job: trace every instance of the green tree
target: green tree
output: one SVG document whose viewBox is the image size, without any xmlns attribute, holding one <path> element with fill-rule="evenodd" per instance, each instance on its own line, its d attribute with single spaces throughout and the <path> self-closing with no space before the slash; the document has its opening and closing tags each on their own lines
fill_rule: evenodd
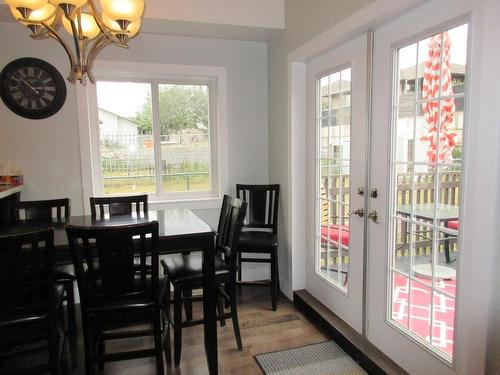
<svg viewBox="0 0 500 375">
<path fill-rule="evenodd" d="M 208 90 L 207 86 L 186 85 L 166 84 L 168 85 L 159 85 L 159 114 L 160 126 L 162 135 L 168 135 L 177 134 L 180 136 L 182 130 L 191 128 L 204 129 L 208 129 Z M 149 93 L 141 111 L 137 114 L 133 120 L 139 124 L 139 130 L 141 134 L 152 134 L 152 100 Z"/>
</svg>

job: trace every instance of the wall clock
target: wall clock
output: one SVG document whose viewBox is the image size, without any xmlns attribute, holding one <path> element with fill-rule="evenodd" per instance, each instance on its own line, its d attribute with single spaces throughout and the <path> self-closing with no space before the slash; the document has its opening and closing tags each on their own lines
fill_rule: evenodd
<svg viewBox="0 0 500 375">
<path fill-rule="evenodd" d="M 15 60 L 6 65 L 0 74 L 0 94 L 3 101 L 7 107 L 15 113 L 23 117 L 31 119 L 41 119 L 49 117 L 57 113 L 65 102 L 66 94 L 66 85 L 64 79 L 54 66 L 43 60 L 27 57 Z"/>
</svg>

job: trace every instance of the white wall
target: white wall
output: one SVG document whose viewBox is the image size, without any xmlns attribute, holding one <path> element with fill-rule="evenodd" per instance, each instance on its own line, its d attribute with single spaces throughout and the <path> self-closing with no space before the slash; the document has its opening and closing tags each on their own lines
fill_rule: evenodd
<svg viewBox="0 0 500 375">
<path fill-rule="evenodd" d="M 228 178 L 230 189 L 227 193 L 235 194 L 235 183 L 268 183 L 268 121 L 267 78 L 267 43 L 162 36 L 162 35 L 140 35 L 130 42 L 130 50 L 111 46 L 103 50 L 99 58 L 103 60 L 154 63 L 199 65 L 225 67 L 227 75 L 228 115 L 227 143 L 219 147 L 228 149 Z M 0 160 L 14 162 L 23 170 L 26 185 L 21 196 L 23 200 L 44 199 L 67 196 L 71 198 L 72 214 L 83 213 L 78 124 L 75 87 L 67 83 L 68 92 L 65 105 L 56 115 L 44 120 L 28 120 L 13 113 L 0 101 Z M 54 40 L 34 41 L 29 37 L 28 30 L 16 23 L 0 23 L 0 68 L 16 58 L 30 56 L 43 59 L 53 64 L 65 78 L 69 70 L 68 60 L 62 48 Z M 218 209 L 206 209 L 197 212 L 212 225 L 217 225 Z"/>
</svg>

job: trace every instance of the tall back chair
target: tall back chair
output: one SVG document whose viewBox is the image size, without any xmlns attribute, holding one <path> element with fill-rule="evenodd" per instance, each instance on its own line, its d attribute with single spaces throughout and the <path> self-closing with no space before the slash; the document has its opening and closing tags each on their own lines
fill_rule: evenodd
<svg viewBox="0 0 500 375">
<path fill-rule="evenodd" d="M 243 286 L 256 286 L 269 285 L 271 291 L 272 309 L 276 311 L 279 292 L 278 246 L 278 216 L 279 194 L 280 186 L 276 184 L 270 185 L 252 185 L 236 184 L 237 198 L 244 200 L 248 203 L 248 208 L 242 232 L 240 236 L 238 259 L 238 285 Z M 264 281 L 242 281 L 243 263 L 270 263 L 271 269 L 270 280 Z M 269 254 L 270 258 L 263 258 L 243 257 L 241 253 L 250 253 Z"/>
<path fill-rule="evenodd" d="M 215 249 L 216 253 L 215 260 L 215 274 L 217 289 L 219 318 L 223 326 L 226 318 L 231 318 L 238 348 L 242 351 L 242 344 L 238 321 L 235 289 L 236 261 L 237 248 L 246 210 L 246 203 L 238 199 L 225 195 L 220 215 Z M 174 325 L 174 362 L 176 366 L 180 365 L 182 342 L 182 328 L 203 323 L 203 320 L 193 320 L 188 317 L 186 321 L 182 321 L 182 304 L 202 300 L 201 296 L 191 297 L 191 290 L 203 287 L 203 280 L 202 257 L 198 251 L 197 253 L 170 255 L 161 261 L 168 283 L 168 291 L 166 295 L 170 295 L 170 282 L 174 290 L 174 310 L 173 323 L 169 313 L 169 321 Z M 224 299 L 230 307 L 230 312 L 224 313 Z"/>
<path fill-rule="evenodd" d="M 148 212 L 148 195 L 134 195 L 132 196 L 106 197 L 90 197 L 91 214 L 95 219 L 98 215 L 103 218 L 107 212 L 110 216 L 121 215 L 131 215 L 134 210 L 138 216 L 141 212 L 145 214 Z"/>
<path fill-rule="evenodd" d="M 71 215 L 70 202 L 69 198 L 56 199 L 12 202 L 10 205 L 10 215 L 12 224 L 28 221 L 32 222 L 35 221 L 44 224 L 64 225 Z M 55 274 L 55 280 L 57 284 L 61 284 L 64 288 L 64 295 L 63 300 L 67 302 L 67 312 L 66 316 L 69 336 L 73 367 L 76 368 L 77 364 L 77 330 L 75 306 L 74 283 L 76 280 L 72 270 L 67 267 L 56 267 Z"/>
<path fill-rule="evenodd" d="M 21 219 L 32 221 L 32 220 L 39 221 L 55 221 L 61 223 L 65 222 L 70 216 L 70 201 L 67 197 L 62 199 L 41 200 L 31 201 L 26 201 L 14 202 L 10 204 L 11 221 L 15 222 Z"/>
<path fill-rule="evenodd" d="M 4 373 L 1 366 L 16 353 L 11 348 L 20 348 L 19 354 L 26 354 L 24 347 L 29 347 L 35 341 L 40 340 L 40 332 L 43 332 L 42 338 L 48 345 L 50 363 L 31 370 L 49 371 L 53 374 L 58 374 L 62 372 L 62 360 L 59 349 L 61 342 L 64 347 L 64 335 L 58 323 L 58 312 L 62 307 L 62 288 L 56 289 L 54 282 L 53 239 L 54 233 L 53 229 L 48 229 L 9 235 L 0 237 L 0 364 L 0 373 Z"/>
<path fill-rule="evenodd" d="M 163 374 L 163 344 L 162 340 L 163 326 L 160 305 L 163 297 L 159 288 L 158 229 L 158 221 L 145 223 L 119 226 L 99 227 L 100 228 L 68 226 L 66 230 L 75 268 L 80 296 L 84 337 L 86 368 L 87 374 L 94 374 L 96 362 L 103 371 L 105 361 L 133 358 L 143 356 L 156 356 L 157 372 Z M 148 350 L 138 350 L 105 355 L 105 340 L 122 339 L 146 335 L 154 336 L 155 348 Z M 133 325 L 142 324 L 152 324 L 153 329 L 145 331 L 116 331 Z M 146 258 L 151 258 L 151 268 L 146 265 Z M 139 264 L 133 261 L 138 254 Z"/>
</svg>

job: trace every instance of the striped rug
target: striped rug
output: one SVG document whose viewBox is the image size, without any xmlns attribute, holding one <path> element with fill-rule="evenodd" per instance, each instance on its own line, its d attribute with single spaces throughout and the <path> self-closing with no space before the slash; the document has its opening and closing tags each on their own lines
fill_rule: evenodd
<svg viewBox="0 0 500 375">
<path fill-rule="evenodd" d="M 349 375 L 366 374 L 366 372 L 345 352 L 333 341 L 324 342 L 280 351 L 256 355 L 255 358 L 265 375 Z"/>
</svg>

